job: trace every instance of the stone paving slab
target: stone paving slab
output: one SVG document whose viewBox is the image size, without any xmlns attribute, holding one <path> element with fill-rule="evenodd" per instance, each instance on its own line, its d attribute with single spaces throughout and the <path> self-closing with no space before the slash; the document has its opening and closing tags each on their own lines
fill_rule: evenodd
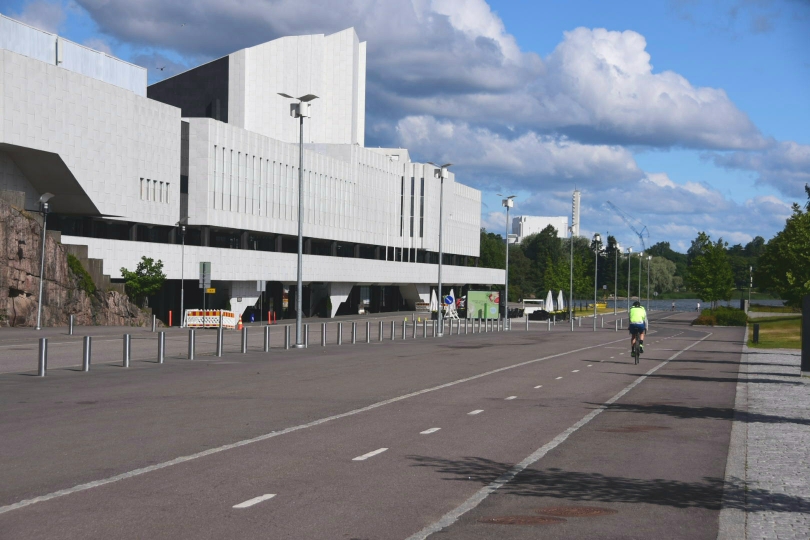
<svg viewBox="0 0 810 540">
<path fill-rule="evenodd" d="M 800 377 L 800 354 L 799 350 L 781 349 L 759 350 L 745 347 L 735 408 L 735 420 L 727 469 L 726 488 L 719 538 L 771 539 L 810 539 L 810 379 Z"/>
</svg>

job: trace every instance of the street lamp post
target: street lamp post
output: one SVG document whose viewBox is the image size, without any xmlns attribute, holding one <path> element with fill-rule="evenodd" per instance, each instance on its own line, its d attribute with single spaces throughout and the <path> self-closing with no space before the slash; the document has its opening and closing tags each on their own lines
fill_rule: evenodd
<svg viewBox="0 0 810 540">
<path fill-rule="evenodd" d="M 631 275 L 632 253 L 632 247 L 627 247 L 628 263 L 628 268 L 627 291 L 627 311 L 629 315 L 631 300 Z"/>
<path fill-rule="evenodd" d="M 641 293 L 642 292 L 641 285 L 641 280 L 643 260 L 644 253 L 640 251 L 639 256 L 639 263 L 638 286 L 638 293 L 639 303 L 641 299 L 642 298 Z"/>
<path fill-rule="evenodd" d="M 297 259 L 296 317 L 296 337 L 295 348 L 304 348 L 302 328 L 302 303 L 303 289 L 302 278 L 303 232 L 303 159 L 304 118 L 311 117 L 310 102 L 319 97 L 313 94 L 309 94 L 296 98 L 284 93 L 277 94 L 288 99 L 297 99 L 298 103 L 290 104 L 290 112 L 291 116 L 299 119 L 299 171 L 298 194 L 298 236 Z"/>
<path fill-rule="evenodd" d="M 570 261 L 569 290 L 569 320 L 572 333 L 574 330 L 573 307 L 573 254 L 574 238 L 573 234 L 574 228 L 572 216 L 572 226 L 569 227 Z"/>
<path fill-rule="evenodd" d="M 44 193 L 39 200 L 43 217 L 42 237 L 41 246 L 41 266 L 38 301 L 37 319 L 36 330 L 41 330 L 41 318 L 43 299 L 43 286 L 45 274 L 45 249 L 46 239 L 47 217 L 49 210 L 49 200 L 55 196 L 50 193 Z"/>
<path fill-rule="evenodd" d="M 184 317 L 184 247 L 186 227 L 188 221 L 188 217 L 185 217 L 175 224 L 180 227 L 181 243 L 182 241 L 181 250 L 181 297 L 180 301 L 181 305 L 180 313 L 181 327 L 184 327 L 185 320 Z"/>
<path fill-rule="evenodd" d="M 650 268 L 652 257 L 651 255 L 648 255 L 647 260 L 648 260 L 647 273 L 647 311 L 650 311 Z"/>
<path fill-rule="evenodd" d="M 618 314 L 617 313 L 618 291 L 618 255 L 621 250 L 621 247 L 617 242 L 614 249 L 615 250 L 614 279 L 614 315 Z"/>
<path fill-rule="evenodd" d="M 594 246 L 595 254 L 595 266 L 594 289 L 594 311 L 593 330 L 596 331 L 597 327 L 596 319 L 597 317 L 597 292 L 598 270 L 598 262 L 599 244 L 601 240 L 601 236 L 597 233 L 593 237 Z"/>
<path fill-rule="evenodd" d="M 432 162 L 428 162 L 429 164 L 439 168 L 434 170 L 436 177 L 440 179 L 440 197 L 439 220 L 439 250 L 438 273 L 438 298 L 439 302 L 437 320 L 438 318 L 438 336 L 443 337 L 443 318 L 442 309 L 444 304 L 444 300 L 442 294 L 442 287 L 443 241 L 443 185 L 444 179 L 449 178 L 449 172 L 448 168 L 453 164 L 447 163 L 440 166 Z"/>
<path fill-rule="evenodd" d="M 506 209 L 506 241 L 505 284 L 504 299 L 506 328 L 510 329 L 509 323 L 508 300 L 508 283 L 509 261 L 509 210 L 514 204 L 513 198 L 514 200 L 515 195 L 510 195 L 502 200 L 502 204 Z M 503 196 L 502 194 L 498 194 L 498 196 Z"/>
</svg>

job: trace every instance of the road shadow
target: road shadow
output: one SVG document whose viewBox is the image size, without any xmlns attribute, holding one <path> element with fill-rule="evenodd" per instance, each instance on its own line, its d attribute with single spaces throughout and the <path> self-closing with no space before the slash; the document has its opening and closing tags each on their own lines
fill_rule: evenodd
<svg viewBox="0 0 810 540">
<path fill-rule="evenodd" d="M 748 489 L 740 479 L 734 479 L 725 486 L 722 478 L 705 477 L 702 482 L 684 482 L 675 480 L 655 479 L 648 480 L 562 470 L 557 468 L 537 469 L 529 468 L 520 473 L 498 491 L 503 494 L 530 497 L 547 497 L 572 501 L 614 503 L 639 503 L 684 508 L 701 508 L 720 511 L 722 500 L 727 508 L 745 509 L 749 511 L 794 512 L 810 512 L 810 500 L 800 497 L 777 493 L 762 489 Z M 414 466 L 430 468 L 445 476 L 446 480 L 486 485 L 498 479 L 505 479 L 513 465 L 477 457 L 468 457 L 452 460 L 423 456 L 409 456 Z"/>
<path fill-rule="evenodd" d="M 738 381 L 737 377 L 730 378 L 722 377 L 706 377 L 683 375 L 654 374 L 648 376 L 649 378 L 701 382 L 734 383 Z M 758 384 L 777 384 L 798 386 L 802 386 L 806 383 L 774 379 L 746 378 L 744 382 Z M 636 374 L 631 374 L 615 372 L 611 372 L 612 374 L 636 377 Z"/>
<path fill-rule="evenodd" d="M 692 407 L 672 405 L 663 403 L 646 405 L 640 404 L 621 404 L 615 403 L 608 405 L 596 403 L 587 403 L 597 408 L 604 407 L 607 412 L 625 412 L 664 415 L 681 419 L 705 419 L 734 420 L 748 423 L 793 424 L 810 426 L 810 419 L 798 418 L 738 411 L 736 418 L 734 408 L 714 407 Z"/>
</svg>

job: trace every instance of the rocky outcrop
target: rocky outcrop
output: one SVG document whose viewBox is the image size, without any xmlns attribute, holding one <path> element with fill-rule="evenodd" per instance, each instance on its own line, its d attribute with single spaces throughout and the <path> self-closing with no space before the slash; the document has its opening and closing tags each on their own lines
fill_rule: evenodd
<svg viewBox="0 0 810 540">
<path fill-rule="evenodd" d="M 59 242 L 60 235 L 48 233 L 45 245 L 45 279 L 43 289 L 42 326 L 66 325 L 71 314 L 75 315 L 75 323 L 79 325 L 127 325 L 144 326 L 151 323 L 151 314 L 139 308 L 115 287 L 102 288 L 103 284 L 96 284 L 94 292 L 86 279 L 71 270 L 66 249 Z M 41 246 L 41 215 L 27 212 L 14 203 L 16 198 L 7 192 L 0 199 L 0 326 L 35 326 L 38 304 Z"/>
</svg>

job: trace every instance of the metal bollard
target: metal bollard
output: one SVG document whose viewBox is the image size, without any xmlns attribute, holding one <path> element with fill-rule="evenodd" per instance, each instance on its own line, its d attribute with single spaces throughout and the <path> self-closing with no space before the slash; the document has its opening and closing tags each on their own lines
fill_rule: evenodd
<svg viewBox="0 0 810 540">
<path fill-rule="evenodd" d="M 187 356 L 189 360 L 195 360 L 196 344 L 196 329 L 189 329 L 188 346 L 188 352 Z"/>
<path fill-rule="evenodd" d="M 417 337 L 417 319 L 415 318 L 413 319 L 412 320 L 413 327 L 412 334 L 412 339 L 416 339 Z"/>
<path fill-rule="evenodd" d="M 290 325 L 286 325 L 285 328 L 285 337 L 284 346 L 285 350 L 289 350 L 290 346 L 291 334 L 291 329 Z"/>
<path fill-rule="evenodd" d="M 47 370 L 47 358 L 48 338 L 40 338 L 39 341 L 38 364 L 38 377 L 45 377 Z"/>
<path fill-rule="evenodd" d="M 217 333 L 216 348 L 215 355 L 218 357 L 222 357 L 223 351 L 223 327 L 220 325 L 217 329 Z"/>
<path fill-rule="evenodd" d="M 351 342 L 352 344 L 356 344 L 357 330 L 357 324 L 356 322 L 352 322 L 351 338 Z"/>
<path fill-rule="evenodd" d="M 321 326 L 321 345 L 322 347 L 326 347 L 326 334 L 327 328 L 326 323 L 322 323 Z"/>
<path fill-rule="evenodd" d="M 264 333 L 263 352 L 270 352 L 271 344 L 271 332 L 270 334 L 271 326 L 264 326 Z"/>
<path fill-rule="evenodd" d="M 623 319 L 619 319 L 619 328 L 622 329 L 623 329 Z"/>
<path fill-rule="evenodd" d="M 468 335 L 468 331 L 469 319 L 468 320 L 465 316 L 465 335 Z"/>
<path fill-rule="evenodd" d="M 529 317 L 527 313 L 526 316 L 526 331 L 529 331 Z"/>
<path fill-rule="evenodd" d="M 304 324 L 304 348 L 308 348 L 308 342 L 309 328 L 309 324 L 307 323 L 308 324 Z"/>
<path fill-rule="evenodd" d="M 551 331 L 551 321 L 550 317 L 547 321 L 548 325 L 548 331 Z"/>
<path fill-rule="evenodd" d="M 69 317 L 69 335 L 74 335 L 74 316 L 72 313 Z"/>
<path fill-rule="evenodd" d="M 123 334 L 123 351 L 122 366 L 126 368 L 130 368 L 131 352 L 131 334 Z"/>
<path fill-rule="evenodd" d="M 618 320 L 616 320 L 614 321 L 615 331 L 618 332 Z"/>
<path fill-rule="evenodd" d="M 366 328 L 366 343 L 370 343 L 370 321 L 367 321 Z"/>
<path fill-rule="evenodd" d="M 244 326 L 242 330 L 241 343 L 241 353 L 243 354 L 247 353 L 248 343 L 248 327 Z"/>
<path fill-rule="evenodd" d="M 759 342 L 760 324 L 758 323 L 754 323 L 753 326 L 753 335 L 752 339 L 754 344 L 758 344 Z"/>
<path fill-rule="evenodd" d="M 152 318 L 152 332 L 154 333 L 156 330 L 156 315 L 153 315 Z"/>
<path fill-rule="evenodd" d="M 379 323 L 379 333 L 378 338 L 379 342 L 382 342 L 384 337 L 384 331 L 383 322 L 382 319 Z"/>
<path fill-rule="evenodd" d="M 159 332 L 158 337 L 158 343 L 157 362 L 163 365 L 165 354 L 165 332 Z"/>
<path fill-rule="evenodd" d="M 82 371 L 86 372 L 90 372 L 91 356 L 91 350 L 92 346 L 91 341 L 91 336 L 84 336 L 83 341 L 83 357 Z"/>
<path fill-rule="evenodd" d="M 582 317 L 580 317 L 582 316 L 578 317 L 578 326 L 581 327 L 582 325 Z"/>
<path fill-rule="evenodd" d="M 338 322 L 338 324 L 337 345 L 342 345 L 342 333 L 343 335 L 342 326 L 342 322 Z"/>
<path fill-rule="evenodd" d="M 391 338 L 390 338 L 392 341 L 395 340 L 395 322 L 393 319 L 391 322 Z"/>
<path fill-rule="evenodd" d="M 602 316 L 601 319 L 601 328 L 604 328 L 604 316 Z"/>
<path fill-rule="evenodd" d="M 406 338 L 407 325 L 407 321 L 404 319 L 402 323 L 402 340 L 405 340 Z"/>
</svg>

